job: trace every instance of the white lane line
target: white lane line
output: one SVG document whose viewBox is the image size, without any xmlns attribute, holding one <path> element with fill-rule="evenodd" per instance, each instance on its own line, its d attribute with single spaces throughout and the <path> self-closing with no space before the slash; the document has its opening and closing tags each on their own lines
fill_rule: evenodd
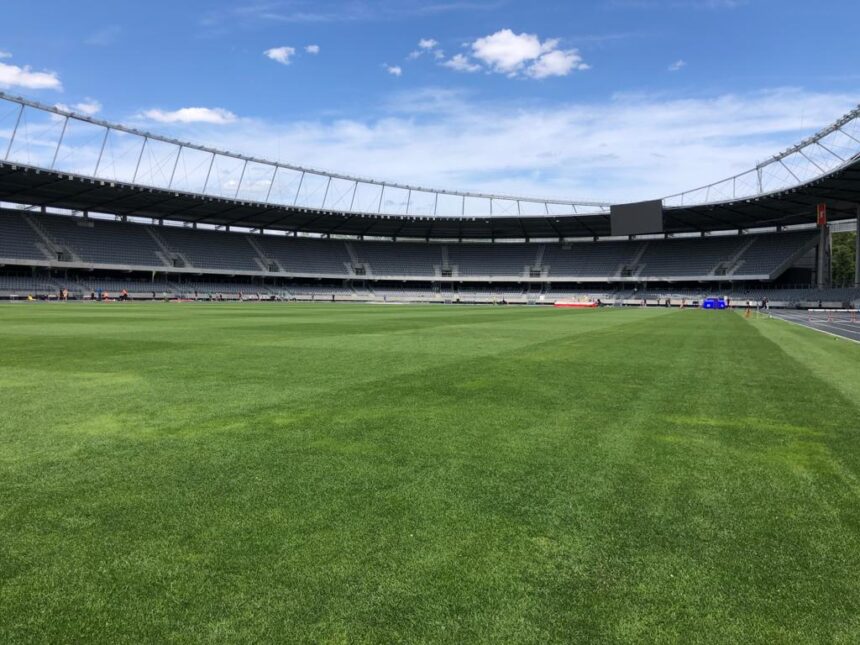
<svg viewBox="0 0 860 645">
<path fill-rule="evenodd" d="M 814 331 L 852 342 L 860 344 L 860 333 L 858 333 L 858 338 L 854 338 L 848 335 L 830 332 L 813 326 L 808 321 L 804 321 L 800 318 L 793 318 L 788 316 L 784 316 L 779 314 L 775 314 L 775 318 L 782 321 L 810 329 Z"/>
<path fill-rule="evenodd" d="M 793 320 L 811 327 L 825 327 L 847 332 L 852 335 L 855 334 L 860 334 L 860 324 L 843 321 L 810 321 L 801 317 L 795 317 Z"/>
</svg>

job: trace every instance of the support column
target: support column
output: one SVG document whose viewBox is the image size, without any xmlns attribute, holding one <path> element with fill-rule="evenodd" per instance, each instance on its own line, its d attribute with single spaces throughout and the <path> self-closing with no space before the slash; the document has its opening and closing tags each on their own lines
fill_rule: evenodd
<svg viewBox="0 0 860 645">
<path fill-rule="evenodd" d="M 823 226 L 819 226 L 820 232 L 818 239 L 818 256 L 816 265 L 815 278 L 816 286 L 820 289 L 824 289 L 827 285 L 827 260 L 827 233 L 828 227 L 826 224 Z"/>
<path fill-rule="evenodd" d="M 855 240 L 855 266 L 854 285 L 856 288 L 860 288 L 860 205 L 858 204 L 856 212 L 857 218 Z"/>
</svg>

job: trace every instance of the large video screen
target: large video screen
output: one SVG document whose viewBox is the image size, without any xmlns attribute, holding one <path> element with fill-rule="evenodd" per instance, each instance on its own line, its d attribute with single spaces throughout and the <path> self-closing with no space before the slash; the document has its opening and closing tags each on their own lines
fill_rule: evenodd
<svg viewBox="0 0 860 645">
<path fill-rule="evenodd" d="M 643 202 L 626 204 L 612 205 L 610 213 L 611 221 L 611 232 L 613 236 L 621 236 L 663 233 L 663 211 L 661 199 Z"/>
</svg>

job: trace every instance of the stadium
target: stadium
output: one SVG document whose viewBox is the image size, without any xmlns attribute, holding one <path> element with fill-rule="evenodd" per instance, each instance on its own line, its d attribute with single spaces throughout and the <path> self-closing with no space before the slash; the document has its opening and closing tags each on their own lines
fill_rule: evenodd
<svg viewBox="0 0 860 645">
<path fill-rule="evenodd" d="M 165 138 L 0 93 L 8 131 L 0 143 L 5 152 L 0 199 L 4 202 L 1 295 L 8 298 L 52 297 L 66 289 L 74 300 L 126 291 L 131 299 L 239 298 L 425 302 L 551 304 L 572 299 L 624 304 L 697 303 L 708 297 L 723 296 L 740 304 L 768 300 L 772 306 L 850 309 L 856 305 L 858 283 L 831 288 L 829 226 L 854 225 L 860 200 L 860 108 L 815 135 L 738 176 L 658 200 L 636 204 L 581 203 L 425 189 L 280 164 Z"/>
<path fill-rule="evenodd" d="M 0 642 L 113 642 L 857 642 L 860 638 L 860 234 L 860 138 L 860 107 L 743 172 L 672 195 L 644 195 L 636 202 L 562 200 L 419 186 L 248 156 L 0 90 Z"/>
</svg>

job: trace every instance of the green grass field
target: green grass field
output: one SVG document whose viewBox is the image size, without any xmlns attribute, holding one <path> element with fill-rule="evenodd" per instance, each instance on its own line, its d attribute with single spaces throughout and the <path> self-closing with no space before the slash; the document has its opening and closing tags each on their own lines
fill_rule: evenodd
<svg viewBox="0 0 860 645">
<path fill-rule="evenodd" d="M 536 308 L 328 305 L 91 304 L 0 306 L 0 643 L 374 642 L 844 642 L 860 642 L 860 346 L 771 319 L 746 320 L 739 313 L 652 309 L 559 311 Z"/>
</svg>

